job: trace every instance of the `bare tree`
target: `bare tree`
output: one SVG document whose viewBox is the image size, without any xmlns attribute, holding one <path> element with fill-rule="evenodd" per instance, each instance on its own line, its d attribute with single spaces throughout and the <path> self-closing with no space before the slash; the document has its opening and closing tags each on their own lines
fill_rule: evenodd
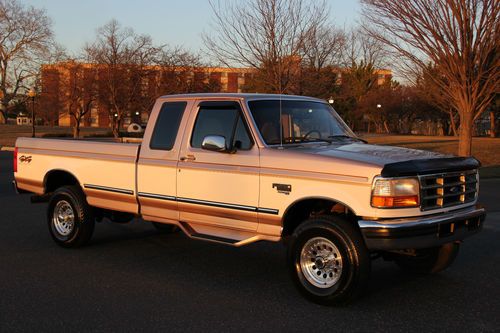
<svg viewBox="0 0 500 333">
<path fill-rule="evenodd" d="M 341 60 L 341 56 L 343 52 L 346 40 L 344 31 L 336 28 L 332 25 L 321 25 L 317 26 L 313 26 L 307 33 L 304 39 L 303 48 L 301 51 L 302 57 L 300 79 L 300 90 L 293 93 L 303 94 L 326 99 L 332 96 L 337 84 L 337 77 Z"/>
<path fill-rule="evenodd" d="M 212 77 L 208 66 L 202 60 L 200 55 L 192 53 L 180 47 L 170 48 L 166 47 L 162 49 L 156 62 L 157 68 L 156 93 L 151 96 L 153 103 L 158 94 L 190 93 L 199 92 L 213 92 L 220 91 L 220 80 L 216 80 Z"/>
<path fill-rule="evenodd" d="M 228 66 L 242 66 L 254 68 L 258 70 L 256 77 L 269 92 L 289 92 L 296 88 L 300 73 L 300 66 L 307 37 L 316 36 L 323 33 L 327 13 L 325 1 L 307 2 L 303 0 L 244 0 L 236 2 L 216 2 L 210 1 L 214 15 L 214 26 L 216 34 L 214 36 L 204 35 L 203 39 L 208 50 L 218 61 Z M 310 61 L 321 62 L 328 60 L 329 55 L 322 55 Z"/>
<path fill-rule="evenodd" d="M 345 40 L 341 55 L 342 66 L 350 70 L 354 66 L 359 67 L 361 63 L 371 67 L 374 69 L 385 67 L 389 57 L 389 53 L 385 45 L 381 42 L 367 33 L 361 28 L 355 28 L 345 33 Z"/>
<path fill-rule="evenodd" d="M 64 106 L 65 111 L 70 117 L 72 121 L 71 125 L 73 128 L 73 137 L 77 139 L 80 135 L 80 129 L 85 117 L 89 116 L 92 109 L 95 105 L 98 97 L 97 80 L 97 67 L 90 64 L 82 63 L 75 59 L 72 59 L 65 62 L 60 65 L 60 70 L 66 73 L 62 75 L 61 90 L 61 101 Z"/>
<path fill-rule="evenodd" d="M 441 76 L 439 72 L 431 63 L 424 71 L 417 72 L 414 86 L 418 91 L 421 96 L 421 98 L 426 100 L 426 102 L 436 107 L 438 111 L 443 112 L 448 115 L 450 124 L 449 129 L 449 134 L 453 134 L 454 136 L 458 136 L 457 126 L 459 125 L 460 121 L 458 113 L 449 102 L 447 98 L 440 87 L 448 84 L 445 77 Z M 437 86 L 435 82 L 439 80 L 442 81 Z"/>
<path fill-rule="evenodd" d="M 152 65 L 159 51 L 153 44 L 150 36 L 136 34 L 131 28 L 123 28 L 115 19 L 98 29 L 95 42 L 86 46 L 85 51 L 87 57 L 97 67 L 101 87 L 99 95 L 101 103 L 107 106 L 108 113 L 114 137 L 118 137 L 120 128 L 124 119 L 139 108 L 148 107 L 142 103 L 148 103 L 147 98 L 143 98 L 143 92 L 148 83 L 148 77 L 152 75 L 154 71 Z"/>
<path fill-rule="evenodd" d="M 446 100 L 460 114 L 459 144 L 458 155 L 469 156 L 471 152 L 473 123 L 487 108 L 498 91 L 500 83 L 500 2 L 496 0 L 363 0 L 363 15 L 371 24 L 369 30 L 371 35 L 390 47 L 414 65 L 424 71 L 431 61 L 439 71 L 434 82 L 441 90 Z"/>
<path fill-rule="evenodd" d="M 52 42 L 52 38 L 51 21 L 46 15 L 45 11 L 31 7 L 26 7 L 15 0 L 0 0 L 0 123 L 5 123 L 8 109 L 19 94 L 27 90 L 27 84 L 34 80 L 37 73 L 40 60 L 45 58 L 49 53 Z"/>
</svg>

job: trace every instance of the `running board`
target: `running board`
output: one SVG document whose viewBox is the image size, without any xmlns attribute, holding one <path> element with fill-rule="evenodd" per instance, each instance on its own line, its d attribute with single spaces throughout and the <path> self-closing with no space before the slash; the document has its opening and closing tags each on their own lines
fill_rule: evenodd
<svg viewBox="0 0 500 333">
<path fill-rule="evenodd" d="M 238 240 L 234 239 L 226 238 L 218 236 L 205 234 L 196 232 L 188 223 L 184 222 L 180 222 L 180 223 L 186 234 L 190 237 L 194 239 L 198 239 L 203 240 L 231 245 L 233 246 L 239 242 Z"/>
<path fill-rule="evenodd" d="M 203 234 L 199 233 L 194 233 L 190 235 L 192 238 L 197 239 L 210 241 L 227 244 L 230 245 L 234 245 L 239 242 L 238 240 L 225 238 L 216 236 Z"/>
<path fill-rule="evenodd" d="M 279 241 L 281 237 L 277 237 L 262 235 L 255 234 L 250 232 L 247 237 L 243 239 L 235 239 L 214 235 L 206 234 L 198 232 L 191 227 L 188 223 L 184 222 L 180 222 L 180 227 L 190 238 L 218 243 L 236 247 L 238 247 L 259 241 L 265 240 L 272 241 Z"/>
</svg>

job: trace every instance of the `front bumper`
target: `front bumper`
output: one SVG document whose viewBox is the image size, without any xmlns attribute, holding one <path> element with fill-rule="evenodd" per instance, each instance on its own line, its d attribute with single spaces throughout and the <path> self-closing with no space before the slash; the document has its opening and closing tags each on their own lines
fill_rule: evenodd
<svg viewBox="0 0 500 333">
<path fill-rule="evenodd" d="M 459 241 L 476 233 L 481 230 L 486 216 L 485 209 L 477 206 L 444 213 L 428 216 L 394 219 L 389 219 L 373 220 L 363 219 L 358 221 L 366 245 L 369 250 L 389 250 L 412 249 L 427 248 L 439 246 L 443 244 L 455 241 Z"/>
</svg>

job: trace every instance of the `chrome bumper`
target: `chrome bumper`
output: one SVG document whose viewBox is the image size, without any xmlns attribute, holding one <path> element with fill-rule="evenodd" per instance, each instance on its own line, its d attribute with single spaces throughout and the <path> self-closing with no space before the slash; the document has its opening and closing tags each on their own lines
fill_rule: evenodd
<svg viewBox="0 0 500 333">
<path fill-rule="evenodd" d="M 388 250 L 411 249 L 435 247 L 443 244 L 455 241 L 459 241 L 476 233 L 481 230 L 486 214 L 485 209 L 478 206 L 476 206 L 445 213 L 441 213 L 436 215 L 395 219 L 370 220 L 364 219 L 358 221 L 366 245 L 369 250 Z"/>
</svg>

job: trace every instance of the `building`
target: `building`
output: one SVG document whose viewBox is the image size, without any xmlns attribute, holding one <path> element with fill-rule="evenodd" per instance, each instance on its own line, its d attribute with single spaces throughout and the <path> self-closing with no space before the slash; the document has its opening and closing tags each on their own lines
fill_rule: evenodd
<svg viewBox="0 0 500 333">
<path fill-rule="evenodd" d="M 97 97 L 92 104 L 92 108 L 82 121 L 81 126 L 98 127 L 109 127 L 111 112 L 105 97 L 106 91 L 104 84 L 106 74 L 99 66 L 70 62 L 62 62 L 57 64 L 43 65 L 41 69 L 41 90 L 39 98 L 39 115 L 43 117 L 48 125 L 71 126 L 75 121 L 68 111 L 72 102 L 78 98 L 72 98 L 77 90 L 82 96 L 80 103 L 84 103 L 86 91 L 92 90 Z M 136 91 L 146 101 L 133 110 L 125 118 L 122 125 L 126 127 L 132 122 L 146 123 L 148 118 L 151 104 L 158 96 L 168 93 L 181 93 L 205 91 L 210 92 L 220 92 L 237 93 L 242 91 L 246 81 L 255 72 L 253 69 L 239 68 L 197 67 L 192 69 L 178 68 L 161 68 L 157 66 L 150 66 L 142 69 L 148 73 L 140 77 L 141 83 L 140 89 Z M 167 83 L 169 79 L 177 83 L 177 87 L 169 87 Z M 183 84 L 179 84 L 182 80 Z"/>
<path fill-rule="evenodd" d="M 91 109 L 82 119 L 81 126 L 90 127 L 109 127 L 114 115 L 108 98 L 109 92 L 106 87 L 106 78 L 107 72 L 103 66 L 73 62 L 61 62 L 54 64 L 43 65 L 41 69 L 41 91 L 38 99 L 37 114 L 45 119 L 46 125 L 72 126 L 75 121 L 69 111 L 73 106 L 86 104 L 91 105 Z M 133 97 L 126 106 L 127 112 L 121 124 L 124 128 L 133 123 L 146 124 L 152 104 L 157 97 L 165 94 L 199 92 L 216 92 L 239 93 L 244 91 L 246 85 L 256 73 L 256 69 L 243 68 L 197 67 L 188 68 L 182 67 L 171 67 L 147 66 L 139 69 L 129 68 L 124 68 L 120 74 L 124 81 L 136 75 L 140 83 L 140 88 L 133 90 L 125 87 L 120 91 L 124 95 Z M 382 69 L 376 71 L 378 84 L 382 84 L 392 74 L 390 70 Z M 337 84 L 341 84 L 343 70 L 338 69 Z M 91 98 L 95 99 L 89 104 Z"/>
</svg>

